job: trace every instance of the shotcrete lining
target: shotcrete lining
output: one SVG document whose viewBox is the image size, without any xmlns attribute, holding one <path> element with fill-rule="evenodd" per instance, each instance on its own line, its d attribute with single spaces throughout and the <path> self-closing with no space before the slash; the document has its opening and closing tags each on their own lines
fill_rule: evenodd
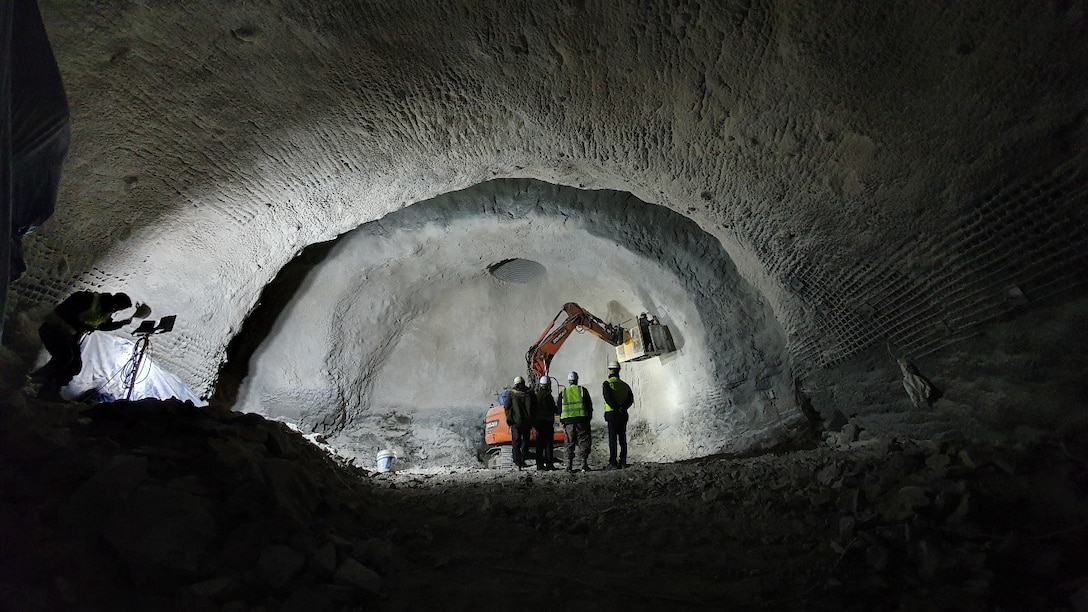
<svg viewBox="0 0 1088 612">
<path fill-rule="evenodd" d="M 524 352 L 565 301 L 576 301 L 606 320 L 631 324 L 638 312 L 651 311 L 672 327 L 679 349 L 677 353 L 624 368 L 640 397 L 636 417 L 647 429 L 639 456 L 683 458 L 697 449 L 708 452 L 749 446 L 794 414 L 783 337 L 774 320 L 713 238 L 679 215 L 619 192 L 578 190 L 529 180 L 494 181 L 413 205 L 344 236 L 291 300 L 272 335 L 255 355 L 239 406 L 296 422 L 305 430 L 343 430 L 340 443 L 364 456 L 381 441 L 403 445 L 402 452 L 416 461 L 464 460 L 474 441 L 471 435 L 493 395 L 524 369 Z M 582 371 L 585 383 L 597 397 L 606 362 L 615 355 L 608 345 L 588 336 L 570 340 L 552 363 L 553 372 Z M 493 280 L 480 264 L 519 255 L 542 263 L 549 273 L 539 284 L 514 285 Z M 408 420 L 415 445 L 391 438 L 381 425 L 399 417 Z M 461 442 L 436 451 L 427 435 Z M 733 380 L 732 389 L 722 389 L 715 379 Z M 778 409 L 769 405 L 768 395 L 778 399 Z"/>
</svg>

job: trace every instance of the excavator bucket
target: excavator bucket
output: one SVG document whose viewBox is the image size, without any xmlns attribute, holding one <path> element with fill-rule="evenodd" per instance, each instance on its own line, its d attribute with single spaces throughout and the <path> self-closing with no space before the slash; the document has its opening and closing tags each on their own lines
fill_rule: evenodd
<svg viewBox="0 0 1088 612">
<path fill-rule="evenodd" d="M 623 343 L 616 347 L 617 362 L 626 362 L 639 361 L 675 351 L 675 346 L 669 328 L 654 319 L 640 317 L 638 325 L 624 331 Z"/>
</svg>

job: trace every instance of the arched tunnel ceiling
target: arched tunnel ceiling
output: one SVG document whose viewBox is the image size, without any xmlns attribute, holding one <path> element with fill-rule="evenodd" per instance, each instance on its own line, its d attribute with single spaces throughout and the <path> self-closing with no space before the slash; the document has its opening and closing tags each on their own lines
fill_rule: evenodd
<svg viewBox="0 0 1088 612">
<path fill-rule="evenodd" d="M 179 318 L 177 329 L 157 344 L 158 357 L 202 393 L 211 393 L 230 341 L 278 271 L 305 246 L 335 237 L 412 204 L 495 179 L 530 178 L 586 190 L 611 189 L 672 210 L 717 240 L 759 307 L 765 304 L 786 336 L 783 377 L 815 378 L 877 349 L 916 359 L 933 355 L 979 326 L 1081 285 L 1085 277 L 1086 112 L 1088 61 L 1084 2 L 1029 4 L 1010 1 L 969 3 L 663 2 L 268 3 L 259 5 L 40 3 L 72 107 L 72 144 L 55 217 L 27 241 L 29 273 L 13 287 L 25 338 L 42 309 L 76 287 L 124 290 Z M 866 399 L 902 392 L 895 377 Z"/>
</svg>

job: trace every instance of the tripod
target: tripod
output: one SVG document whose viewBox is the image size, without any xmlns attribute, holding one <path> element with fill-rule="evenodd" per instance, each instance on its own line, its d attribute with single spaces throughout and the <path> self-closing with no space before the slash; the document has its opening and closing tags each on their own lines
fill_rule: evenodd
<svg viewBox="0 0 1088 612">
<path fill-rule="evenodd" d="M 138 378 L 140 368 L 150 347 L 150 339 L 151 333 L 138 333 L 138 338 L 135 342 L 133 356 L 130 360 L 132 364 L 132 369 L 127 373 L 125 381 L 126 397 L 126 401 L 130 401 L 132 397 Z"/>
<path fill-rule="evenodd" d="M 138 378 L 140 368 L 150 347 L 150 338 L 153 334 L 170 332 L 173 328 L 176 320 L 176 315 L 169 315 L 157 321 L 144 320 L 132 333 L 137 337 L 134 347 L 133 357 L 130 361 L 133 365 L 132 369 L 125 378 L 126 400 L 131 400 Z"/>
</svg>

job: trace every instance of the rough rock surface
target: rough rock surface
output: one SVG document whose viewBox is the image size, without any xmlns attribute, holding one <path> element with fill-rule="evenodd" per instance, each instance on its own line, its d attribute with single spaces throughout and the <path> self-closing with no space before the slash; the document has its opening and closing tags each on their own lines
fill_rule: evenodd
<svg viewBox="0 0 1088 612">
<path fill-rule="evenodd" d="M 691 275 L 702 262 L 662 241 L 651 275 L 625 277 L 620 299 L 587 288 L 575 298 L 618 313 L 665 305 L 686 337 L 681 371 L 649 378 L 676 388 L 646 427 L 664 432 L 652 457 L 761 446 L 805 400 L 782 390 L 813 389 L 815 410 L 856 412 L 846 396 L 859 387 L 880 406 L 908 405 L 893 358 L 874 364 L 872 352 L 889 348 L 929 377 L 971 381 L 975 365 L 944 350 L 985 323 L 1063 298 L 1085 281 L 1088 55 L 1084 1 L 1029 3 L 1013 0 L 937 3 L 718 1 L 689 2 L 471 1 L 200 3 L 70 3 L 42 0 L 42 12 L 71 103 L 72 143 L 55 218 L 27 241 L 29 274 L 14 287 L 6 342 L 32 346 L 42 312 L 75 288 L 123 290 L 178 318 L 178 328 L 155 345 L 162 362 L 205 396 L 213 393 L 230 344 L 261 299 L 286 302 L 292 292 L 267 291 L 281 269 L 307 246 L 344 234 L 412 205 L 496 180 L 532 179 L 592 194 L 608 189 L 633 195 L 631 218 L 616 215 L 604 233 L 617 247 L 579 250 L 557 238 L 547 250 L 530 238 L 500 254 L 494 246 L 508 228 L 499 206 L 458 246 L 458 231 L 488 205 L 470 201 L 425 248 L 334 294 L 360 296 L 321 314 L 326 327 L 289 347 L 300 355 L 327 355 L 329 337 L 343 331 L 349 340 L 325 363 L 306 363 L 305 374 L 328 368 L 323 387 L 298 386 L 322 401 L 301 401 L 309 412 L 377 418 L 390 413 L 381 402 L 416 403 L 419 391 L 390 398 L 415 383 L 441 395 L 455 387 L 456 406 L 410 416 L 424 447 L 453 435 L 467 443 L 475 421 L 465 399 L 518 372 L 522 342 L 504 333 L 539 313 L 492 306 L 496 336 L 458 328 L 467 350 L 443 350 L 434 330 L 456 328 L 479 299 L 448 266 L 478 258 L 477 273 L 499 259 L 532 255 L 552 272 L 565 268 L 578 288 L 596 287 L 602 266 L 626 274 L 637 259 L 620 252 L 638 239 L 642 205 L 664 206 L 716 240 L 731 263 Z M 1038 389 L 1008 384 L 999 390 L 1007 409 L 980 421 L 1009 429 L 1034 421 L 1038 404 L 1075 419 L 1084 413 L 1084 402 L 1035 402 Z M 418 340 L 453 359 L 481 358 L 469 378 L 402 367 L 419 355 L 402 347 Z M 976 359 L 997 380 L 1017 376 L 1022 368 L 993 347 Z M 697 276 L 722 309 L 736 303 L 743 318 L 717 315 L 684 281 Z M 946 394 L 966 420 L 994 408 L 979 396 Z M 560 235 L 563 227 L 549 209 L 523 217 L 524 227 Z M 1060 361 L 1043 367 L 1049 399 L 1069 375 Z M 679 422 L 689 405 L 716 426 L 691 432 Z M 839 368 L 851 388 L 838 391 L 818 379 L 825 367 Z M 398 247 L 376 233 L 368 248 L 392 254 Z M 708 343 L 741 337 L 746 341 L 714 353 Z M 1058 332 L 1078 330 L 1075 318 L 1057 321 Z M 339 321 L 368 324 L 369 329 L 339 329 Z M 941 359 L 948 369 L 928 369 L 925 358 Z M 735 364 L 720 356 L 739 350 Z"/>
<path fill-rule="evenodd" d="M 0 540 L 0 609 L 25 612 L 64 609 L 193 611 L 475 610 L 500 598 L 524 598 L 553 609 L 592 610 L 607 604 L 633 610 L 688 609 L 937 610 L 1080 609 L 1088 592 L 1088 565 L 1082 552 L 1088 541 L 1088 429 L 1067 429 L 1057 436 L 1010 445 L 918 441 L 814 431 L 804 444 L 752 456 L 716 456 L 676 464 L 638 463 L 625 470 L 583 473 L 440 469 L 376 473 L 339 460 L 283 425 L 255 415 L 148 400 L 91 407 L 75 404 L 5 401 L 0 432 Z"/>
</svg>

